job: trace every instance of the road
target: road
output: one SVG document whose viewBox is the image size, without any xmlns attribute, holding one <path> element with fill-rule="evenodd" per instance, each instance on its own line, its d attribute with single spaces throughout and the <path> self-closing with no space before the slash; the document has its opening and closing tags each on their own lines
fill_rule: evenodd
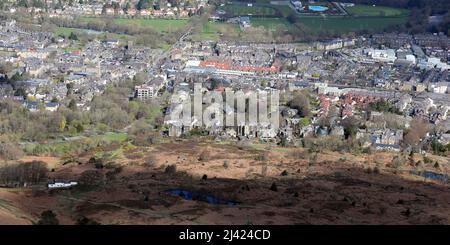
<svg viewBox="0 0 450 245">
<path fill-rule="evenodd" d="M 172 49 L 178 47 L 180 44 L 187 36 L 191 34 L 192 28 L 193 27 L 190 27 L 187 32 L 184 33 L 172 46 L 160 55 L 156 57 L 153 61 L 153 69 L 157 69 L 162 65 L 161 63 L 164 58 L 168 57 Z"/>
</svg>

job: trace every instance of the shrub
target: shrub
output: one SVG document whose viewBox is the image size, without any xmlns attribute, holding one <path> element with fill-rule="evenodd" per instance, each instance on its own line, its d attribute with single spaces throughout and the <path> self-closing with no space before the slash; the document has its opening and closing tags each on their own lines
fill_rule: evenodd
<svg viewBox="0 0 450 245">
<path fill-rule="evenodd" d="M 423 160 L 425 164 L 429 164 L 433 163 L 432 159 L 426 156 L 425 157 L 424 155 Z"/>
<path fill-rule="evenodd" d="M 92 156 L 94 157 L 91 157 L 88 161 L 88 163 L 94 164 L 98 162 L 102 163 L 102 160 L 99 158 Z"/>
<path fill-rule="evenodd" d="M 82 217 L 78 218 L 75 224 L 78 225 L 100 225 L 100 223 L 92 219 L 90 219 L 84 216 L 80 216 Z"/>
<path fill-rule="evenodd" d="M 227 160 L 225 160 L 223 164 L 223 166 L 226 170 L 227 169 L 229 168 L 229 164 Z"/>
<path fill-rule="evenodd" d="M 271 191 L 273 191 L 277 192 L 278 190 L 277 186 L 275 182 L 273 182 L 270 188 Z"/>
<path fill-rule="evenodd" d="M 103 165 L 104 168 L 109 169 L 115 169 L 119 167 L 120 167 L 120 165 L 116 163 L 111 161 L 112 162 L 109 162 Z"/>
<path fill-rule="evenodd" d="M 210 157 L 210 152 L 208 150 L 204 150 L 204 152 L 203 150 L 199 156 L 198 160 L 201 161 L 209 161 L 211 156 Z"/>
<path fill-rule="evenodd" d="M 40 218 L 36 224 L 37 225 L 59 225 L 59 222 L 57 218 L 56 219 L 56 214 L 52 212 L 54 211 L 48 210 L 46 210 L 41 213 Z"/>
<path fill-rule="evenodd" d="M 434 168 L 439 169 L 440 167 L 440 166 L 439 162 L 436 161 L 434 165 Z"/>
<path fill-rule="evenodd" d="M 266 176 L 267 174 L 268 167 L 267 164 L 264 164 L 261 169 L 261 174 L 262 176 Z"/>
<path fill-rule="evenodd" d="M 375 175 L 376 174 L 379 174 L 380 173 L 380 169 L 378 167 L 374 167 L 373 171 Z"/>
<path fill-rule="evenodd" d="M 146 167 L 152 167 L 156 165 L 156 161 L 154 157 L 152 156 L 148 156 L 144 159 L 143 164 Z"/>
<path fill-rule="evenodd" d="M 318 138 L 308 137 L 303 139 L 303 143 L 306 149 L 307 147 L 309 152 L 321 152 L 325 150 L 335 151 L 339 151 L 344 149 L 348 149 L 350 147 L 347 141 L 342 140 L 340 137 L 334 136 L 326 136 Z"/>
<path fill-rule="evenodd" d="M 96 162 L 95 164 L 94 162 L 94 167 L 97 169 L 103 169 L 104 167 L 103 163 L 101 162 Z"/>
<path fill-rule="evenodd" d="M 372 154 L 372 150 L 371 147 L 367 147 L 363 149 L 362 152 L 363 153 L 368 154 Z"/>
<path fill-rule="evenodd" d="M 6 160 L 14 160 L 18 159 L 24 155 L 24 154 L 20 147 L 17 145 L 9 143 L 0 143 L 0 158 L 2 158 Z"/>
<path fill-rule="evenodd" d="M 133 145 L 138 146 L 149 146 L 154 144 L 158 141 L 158 137 L 156 135 L 152 134 L 140 134 L 133 136 L 131 139 Z"/>
<path fill-rule="evenodd" d="M 256 159 L 254 160 L 261 161 L 267 161 L 268 159 L 268 154 L 269 153 L 265 152 L 261 154 L 260 154 L 254 158 Z"/>
<path fill-rule="evenodd" d="M 165 169 L 165 173 L 168 174 L 172 174 L 176 173 L 176 165 L 174 164 L 170 165 L 168 165 Z"/>
<path fill-rule="evenodd" d="M 239 150 L 246 150 L 251 148 L 251 143 L 249 141 L 245 140 L 241 140 L 236 143 L 236 144 Z"/>
<path fill-rule="evenodd" d="M 296 159 L 301 159 L 305 158 L 307 154 L 302 150 L 298 149 L 295 149 L 295 150 L 291 152 L 291 156 Z"/>
<path fill-rule="evenodd" d="M 391 164 L 389 165 L 393 168 L 397 169 L 401 167 L 403 163 L 401 158 L 399 156 L 395 156 L 392 160 Z"/>
<path fill-rule="evenodd" d="M 83 172 L 82 172 L 78 181 L 81 184 L 79 185 L 88 186 L 100 186 L 104 184 L 104 174 L 103 174 L 97 170 L 87 170 Z"/>
</svg>

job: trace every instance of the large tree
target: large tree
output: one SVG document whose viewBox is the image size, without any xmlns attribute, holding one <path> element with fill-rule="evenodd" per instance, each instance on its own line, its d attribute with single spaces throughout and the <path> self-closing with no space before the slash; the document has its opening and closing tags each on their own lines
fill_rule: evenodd
<svg viewBox="0 0 450 245">
<path fill-rule="evenodd" d="M 289 107 L 294 108 L 292 109 L 297 109 L 298 111 L 299 116 L 304 117 L 308 117 L 310 114 L 310 102 L 307 93 L 303 91 L 299 92 L 297 92 L 295 93 L 293 98 L 289 103 Z"/>
<path fill-rule="evenodd" d="M 404 143 L 411 146 L 415 146 L 420 143 L 422 139 L 426 136 L 427 133 L 430 129 L 430 124 L 424 120 L 420 118 L 414 118 L 411 122 L 411 124 L 404 137 Z"/>
</svg>

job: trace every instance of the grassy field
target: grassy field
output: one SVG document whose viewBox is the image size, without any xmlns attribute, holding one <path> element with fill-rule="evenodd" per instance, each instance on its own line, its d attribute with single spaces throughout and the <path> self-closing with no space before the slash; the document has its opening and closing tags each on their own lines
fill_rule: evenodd
<svg viewBox="0 0 450 245">
<path fill-rule="evenodd" d="M 284 18 L 252 18 L 251 21 L 253 26 L 257 27 L 262 26 L 269 30 L 274 31 L 278 29 L 276 28 L 283 28 L 288 29 L 290 25 L 290 23 Z"/>
<path fill-rule="evenodd" d="M 68 37 L 72 32 L 76 34 L 79 33 L 86 33 L 100 36 L 101 35 L 105 35 L 109 38 L 121 39 L 125 39 L 123 40 L 130 38 L 130 35 L 111 33 L 105 33 L 92 31 L 85 29 L 76 28 L 58 27 L 52 32 L 57 36 L 62 35 L 66 37 Z"/>
<path fill-rule="evenodd" d="M 223 10 L 228 14 L 234 16 L 256 16 L 279 17 L 286 17 L 290 14 L 295 13 L 288 5 L 271 5 L 267 2 L 261 2 L 259 1 L 252 6 L 249 6 L 243 3 L 228 3 L 224 6 L 218 7 L 219 10 Z M 257 5 L 259 4 L 265 4 L 263 5 Z"/>
<path fill-rule="evenodd" d="M 354 31 L 371 30 L 380 31 L 389 26 L 403 24 L 407 21 L 407 17 L 394 17 L 390 18 L 386 17 L 360 17 L 356 18 L 348 17 L 325 17 L 327 18 L 319 17 L 301 17 L 299 21 L 313 32 L 332 31 L 330 32 L 342 33 Z"/>
<path fill-rule="evenodd" d="M 381 31 L 385 28 L 393 25 L 404 24 L 407 20 L 407 16 L 391 17 L 328 17 L 310 16 L 312 17 L 303 16 L 299 18 L 299 22 L 309 29 L 312 33 L 328 32 L 340 34 L 345 33 L 364 30 Z M 194 37 L 195 40 L 218 40 L 220 37 L 220 33 L 227 33 L 234 32 L 239 33 L 239 29 L 237 25 L 222 23 L 207 23 L 204 27 L 201 33 L 197 33 Z M 287 30 L 295 30 L 291 24 L 284 17 L 276 18 L 252 17 L 251 20 L 252 26 L 257 27 L 262 26 L 269 30 L 274 31 L 284 27 Z"/>
<path fill-rule="evenodd" d="M 85 145 L 87 141 L 96 143 L 92 145 L 95 145 L 99 142 L 105 142 L 109 143 L 116 142 L 124 142 L 127 138 L 127 133 L 119 133 L 109 132 L 109 133 L 87 137 L 80 137 L 79 139 L 66 141 L 59 140 L 51 142 L 45 144 L 33 143 L 25 143 L 25 152 L 29 153 L 40 154 L 49 153 L 47 154 L 62 155 L 71 152 L 78 149 L 83 145 Z"/>
<path fill-rule="evenodd" d="M 184 28 L 187 24 L 188 23 L 188 19 L 136 19 L 116 18 L 118 19 L 114 19 L 114 23 L 117 24 L 129 24 L 143 26 L 149 26 L 160 32 L 169 32 L 177 30 Z"/>
<path fill-rule="evenodd" d="M 181 29 L 185 27 L 188 23 L 189 19 L 145 19 L 139 18 L 135 19 L 121 18 L 114 18 L 113 23 L 120 25 L 135 25 L 143 27 L 152 27 L 155 31 L 162 32 L 169 32 Z M 102 17 L 81 17 L 80 20 L 82 21 L 89 22 Z"/>
<path fill-rule="evenodd" d="M 293 13 L 294 13 L 296 12 L 292 10 L 292 8 L 286 5 L 280 5 L 276 6 L 276 7 L 282 15 L 283 17 L 287 17 L 289 15 Z"/>
<path fill-rule="evenodd" d="M 242 4 L 228 4 L 222 7 L 219 7 L 219 9 L 224 11 L 235 16 L 255 15 L 266 16 L 274 16 L 278 14 L 278 13 L 275 8 L 268 7 L 262 6 L 249 6 Z"/>
<path fill-rule="evenodd" d="M 198 41 L 205 40 L 218 40 L 220 39 L 220 35 L 224 33 L 231 34 L 236 34 L 240 32 L 238 25 L 234 24 L 224 23 L 213 22 L 209 22 L 204 25 L 203 24 L 203 29 L 198 33 L 194 34 L 193 39 Z"/>
<path fill-rule="evenodd" d="M 390 26 L 406 23 L 408 16 L 408 10 L 381 6 L 361 5 L 346 8 L 351 16 L 344 17 L 340 16 L 298 16 L 301 23 L 312 32 L 316 33 L 323 32 L 329 32 L 339 34 L 357 31 L 367 30 L 372 31 L 380 31 Z M 273 31 L 281 27 L 289 30 L 292 26 L 286 19 L 287 16 L 294 12 L 288 5 L 267 5 L 269 1 L 262 0 L 258 0 L 254 6 L 250 7 L 244 4 L 233 3 L 229 3 L 219 8 L 235 16 L 244 15 L 267 16 L 267 18 L 263 17 L 251 17 L 252 26 L 262 26 Z M 317 2 L 313 5 L 325 5 L 330 4 Z M 208 35 L 209 31 L 204 31 L 204 35 Z"/>
<path fill-rule="evenodd" d="M 408 11 L 405 9 L 394 8 L 381 6 L 361 5 L 355 5 L 357 6 L 345 8 L 349 14 L 353 15 L 354 16 L 365 16 L 376 17 L 374 16 L 381 17 L 391 17 L 396 16 L 407 15 Z"/>
<path fill-rule="evenodd" d="M 54 34 L 57 35 L 69 36 L 72 32 L 75 33 L 83 32 L 87 31 L 83 29 L 73 28 L 59 27 L 55 29 Z"/>
</svg>

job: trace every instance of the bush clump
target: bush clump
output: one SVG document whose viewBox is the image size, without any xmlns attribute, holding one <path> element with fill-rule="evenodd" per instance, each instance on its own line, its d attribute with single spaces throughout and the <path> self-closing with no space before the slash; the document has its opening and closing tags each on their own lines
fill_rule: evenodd
<svg viewBox="0 0 450 245">
<path fill-rule="evenodd" d="M 229 167 L 229 163 L 226 159 L 223 164 L 223 167 L 226 169 L 230 168 Z"/>
<path fill-rule="evenodd" d="M 271 191 L 273 191 L 277 192 L 278 190 L 277 186 L 275 182 L 273 182 L 270 188 Z"/>
<path fill-rule="evenodd" d="M 201 161 L 209 161 L 211 156 L 210 152 L 208 150 L 204 150 L 199 156 L 198 160 Z"/>
<path fill-rule="evenodd" d="M 176 165 L 174 164 L 170 165 L 168 165 L 165 169 L 165 173 L 168 174 L 172 174 L 176 173 Z"/>
<path fill-rule="evenodd" d="M 152 167 L 156 165 L 156 159 L 152 156 L 149 156 L 145 157 L 145 158 L 143 162 L 143 165 L 146 167 Z"/>
<path fill-rule="evenodd" d="M 268 159 L 268 154 L 269 153 L 265 152 L 261 154 L 260 154 L 254 158 L 256 159 L 254 160 L 261 161 L 267 161 Z"/>
<path fill-rule="evenodd" d="M 104 184 L 104 174 L 103 174 L 97 170 L 87 170 L 83 172 L 82 172 L 79 179 L 78 180 L 79 184 L 85 186 L 100 186 Z"/>
<path fill-rule="evenodd" d="M 78 218 L 75 224 L 78 225 L 100 225 L 100 223 L 92 219 L 88 218 L 84 216 L 82 216 Z"/>
<path fill-rule="evenodd" d="M 56 215 L 53 211 L 49 210 L 46 210 L 41 213 L 40 218 L 36 224 L 37 225 L 59 225 L 59 222 L 57 218 L 56 219 Z"/>
</svg>

